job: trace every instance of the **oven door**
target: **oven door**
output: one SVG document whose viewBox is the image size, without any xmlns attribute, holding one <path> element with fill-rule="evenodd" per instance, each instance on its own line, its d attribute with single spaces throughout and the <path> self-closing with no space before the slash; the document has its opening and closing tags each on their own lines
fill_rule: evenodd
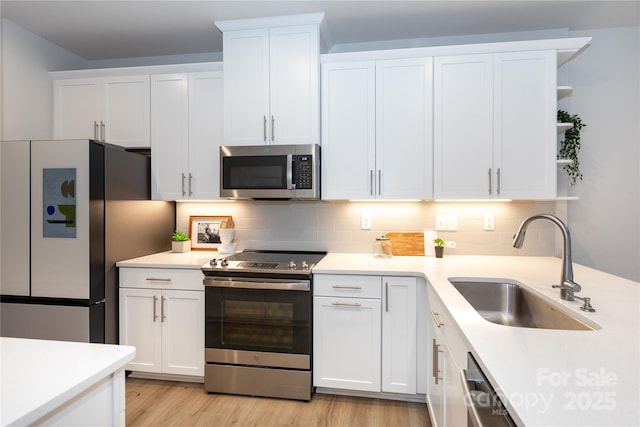
<svg viewBox="0 0 640 427">
<path fill-rule="evenodd" d="M 206 278 L 205 283 L 205 346 L 208 353 L 213 349 L 245 352 L 260 352 L 309 356 L 311 347 L 311 304 L 310 281 L 285 281 L 253 280 L 244 278 L 236 280 Z M 227 354 L 226 358 L 230 357 L 228 351 L 216 354 Z"/>
</svg>

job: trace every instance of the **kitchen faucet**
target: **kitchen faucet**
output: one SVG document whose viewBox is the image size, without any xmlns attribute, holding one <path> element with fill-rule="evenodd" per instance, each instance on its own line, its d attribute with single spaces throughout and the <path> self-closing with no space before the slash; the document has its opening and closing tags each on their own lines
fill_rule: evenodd
<svg viewBox="0 0 640 427">
<path fill-rule="evenodd" d="M 563 250 L 561 278 L 561 285 L 552 285 L 553 288 L 559 288 L 561 293 L 561 299 L 569 301 L 576 299 L 584 300 L 584 305 L 580 308 L 584 311 L 595 311 L 590 303 L 590 298 L 575 296 L 575 293 L 580 292 L 582 288 L 579 284 L 574 281 L 573 276 L 571 249 L 571 242 L 569 230 L 563 222 L 555 216 L 550 214 L 537 214 L 529 217 L 523 221 L 514 237 L 513 246 L 518 249 L 522 247 L 526 231 L 531 222 L 538 219 L 545 219 L 551 221 L 559 227 L 562 233 L 564 245 Z"/>
</svg>

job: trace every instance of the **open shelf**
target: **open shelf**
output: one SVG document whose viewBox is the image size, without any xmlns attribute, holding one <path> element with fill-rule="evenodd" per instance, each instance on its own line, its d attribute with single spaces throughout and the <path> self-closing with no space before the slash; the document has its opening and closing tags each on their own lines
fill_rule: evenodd
<svg viewBox="0 0 640 427">
<path fill-rule="evenodd" d="M 570 96 L 573 92 L 573 88 L 570 86 L 558 86 L 557 91 L 557 99 L 559 100 L 566 97 Z"/>
<path fill-rule="evenodd" d="M 573 124 L 571 123 L 557 123 L 557 130 L 558 134 L 563 133 L 569 129 L 573 128 Z"/>
</svg>

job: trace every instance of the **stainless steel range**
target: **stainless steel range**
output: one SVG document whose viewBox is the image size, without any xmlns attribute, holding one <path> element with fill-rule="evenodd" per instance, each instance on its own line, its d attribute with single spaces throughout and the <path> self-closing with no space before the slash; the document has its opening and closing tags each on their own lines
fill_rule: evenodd
<svg viewBox="0 0 640 427">
<path fill-rule="evenodd" d="M 214 259 L 202 268 L 205 278 L 205 391 L 212 392 L 274 397 L 301 400 L 310 400 L 312 391 L 311 353 L 312 339 L 312 268 L 326 254 L 319 252 L 292 252 L 248 250 L 222 259 Z"/>
</svg>

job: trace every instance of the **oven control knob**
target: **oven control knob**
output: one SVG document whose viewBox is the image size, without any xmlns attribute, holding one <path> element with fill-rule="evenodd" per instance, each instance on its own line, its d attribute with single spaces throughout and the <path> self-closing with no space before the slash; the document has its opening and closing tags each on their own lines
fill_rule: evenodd
<svg viewBox="0 0 640 427">
<path fill-rule="evenodd" d="M 209 263 L 210 265 L 211 266 L 216 267 L 217 265 L 217 260 L 215 259 L 211 259 Z"/>
<path fill-rule="evenodd" d="M 291 260 L 290 262 L 289 260 L 288 266 L 290 269 L 294 269 L 296 268 L 296 264 L 295 261 Z"/>
<path fill-rule="evenodd" d="M 220 262 L 220 266 L 222 267 L 226 267 L 228 266 L 228 262 L 225 257 L 225 259 L 221 259 Z"/>
<path fill-rule="evenodd" d="M 310 269 L 309 268 L 309 265 L 306 260 L 303 260 L 301 263 L 301 269 L 306 270 Z"/>
</svg>

